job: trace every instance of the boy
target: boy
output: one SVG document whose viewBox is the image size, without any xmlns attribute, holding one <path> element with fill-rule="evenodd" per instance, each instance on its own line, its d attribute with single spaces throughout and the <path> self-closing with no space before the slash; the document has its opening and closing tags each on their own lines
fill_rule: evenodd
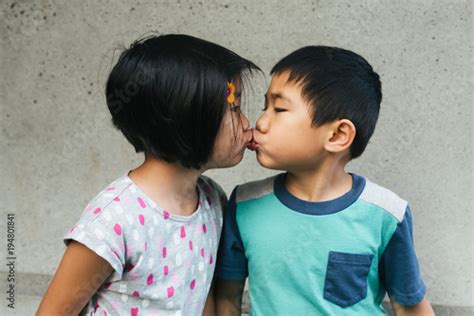
<svg viewBox="0 0 474 316">
<path fill-rule="evenodd" d="M 350 51 L 330 47 L 312 46 L 299 49 L 281 60 L 272 69 L 272 80 L 265 97 L 265 107 L 255 126 L 253 146 L 259 163 L 266 168 L 287 171 L 274 177 L 241 185 L 234 189 L 225 216 L 223 232 L 218 257 L 216 293 L 218 315 L 239 315 L 244 279 L 249 276 L 251 315 L 385 315 L 381 302 L 387 292 L 397 315 L 433 315 L 430 303 L 424 297 L 426 290 L 420 275 L 413 244 L 411 212 L 406 202 L 392 192 L 358 175 L 346 173 L 345 165 L 362 154 L 375 128 L 382 96 L 379 77 L 365 59 Z"/>
</svg>

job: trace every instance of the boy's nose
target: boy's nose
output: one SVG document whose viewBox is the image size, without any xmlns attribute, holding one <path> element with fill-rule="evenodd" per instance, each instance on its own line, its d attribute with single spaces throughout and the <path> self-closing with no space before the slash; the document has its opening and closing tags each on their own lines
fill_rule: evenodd
<svg viewBox="0 0 474 316">
<path fill-rule="evenodd" d="M 263 116 L 265 115 L 263 113 L 257 120 L 256 122 L 255 129 L 261 133 L 266 133 L 268 130 L 268 124 L 265 120 Z"/>
</svg>

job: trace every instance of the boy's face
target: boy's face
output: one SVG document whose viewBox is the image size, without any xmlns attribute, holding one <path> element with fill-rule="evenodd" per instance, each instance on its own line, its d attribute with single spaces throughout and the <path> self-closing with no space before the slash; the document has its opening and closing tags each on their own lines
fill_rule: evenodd
<svg viewBox="0 0 474 316">
<path fill-rule="evenodd" d="M 301 88 L 299 84 L 288 81 L 289 73 L 285 72 L 273 76 L 265 97 L 265 106 L 263 112 L 256 122 L 256 128 L 254 132 L 254 140 L 256 144 L 256 153 L 258 162 L 264 167 L 272 169 L 294 171 L 300 171 L 312 169 L 318 166 L 327 153 L 324 149 L 325 141 L 330 138 L 331 131 L 328 123 L 317 127 L 312 126 L 311 108 L 307 101 L 303 99 Z"/>
</svg>

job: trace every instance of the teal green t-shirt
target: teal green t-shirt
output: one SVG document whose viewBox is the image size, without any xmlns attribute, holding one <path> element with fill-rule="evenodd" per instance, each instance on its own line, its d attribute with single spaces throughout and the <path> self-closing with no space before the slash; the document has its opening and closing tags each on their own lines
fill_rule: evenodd
<svg viewBox="0 0 474 316">
<path fill-rule="evenodd" d="M 407 203 L 392 192 L 377 185 L 364 178 L 353 174 L 353 187 L 348 193 L 332 201 L 320 202 L 310 202 L 299 200 L 287 191 L 284 183 L 286 174 L 281 174 L 275 177 L 238 186 L 233 193 L 225 213 L 224 226 L 218 257 L 217 276 L 227 280 L 242 280 L 249 276 L 251 315 L 385 315 L 381 302 L 387 291 L 402 305 L 416 305 L 425 295 L 425 287 L 421 279 L 412 239 L 411 216 Z"/>
</svg>

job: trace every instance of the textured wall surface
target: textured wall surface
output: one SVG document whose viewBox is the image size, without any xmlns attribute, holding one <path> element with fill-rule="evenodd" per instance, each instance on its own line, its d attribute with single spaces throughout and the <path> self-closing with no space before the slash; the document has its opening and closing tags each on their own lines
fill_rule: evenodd
<svg viewBox="0 0 474 316">
<path fill-rule="evenodd" d="M 250 118 L 254 121 L 262 106 L 270 68 L 280 58 L 301 46 L 316 44 L 339 46 L 356 51 L 368 59 L 382 77 L 384 98 L 376 132 L 363 157 L 351 163 L 348 169 L 363 175 L 393 190 L 410 202 L 415 222 L 415 241 L 424 279 L 429 289 L 428 296 L 437 305 L 473 307 L 473 157 L 472 153 L 473 57 L 472 2 L 459 0 L 427 1 L 213 1 L 23 1 L 3 0 L 0 6 L 0 161 L 1 235 L 6 236 L 6 213 L 15 213 L 18 292 L 27 292 L 30 286 L 42 286 L 54 272 L 64 251 L 61 239 L 67 228 L 75 222 L 86 204 L 102 187 L 143 160 L 111 125 L 103 94 L 105 78 L 118 53 L 119 44 L 126 45 L 150 30 L 165 33 L 185 33 L 217 42 L 256 62 L 265 72 L 265 76 L 255 76 L 246 105 Z M 275 174 L 258 166 L 252 154 L 248 153 L 240 165 L 232 169 L 210 171 L 209 175 L 222 184 L 228 194 L 235 184 Z M 5 238 L 1 239 L 0 271 L 6 272 Z"/>
</svg>

